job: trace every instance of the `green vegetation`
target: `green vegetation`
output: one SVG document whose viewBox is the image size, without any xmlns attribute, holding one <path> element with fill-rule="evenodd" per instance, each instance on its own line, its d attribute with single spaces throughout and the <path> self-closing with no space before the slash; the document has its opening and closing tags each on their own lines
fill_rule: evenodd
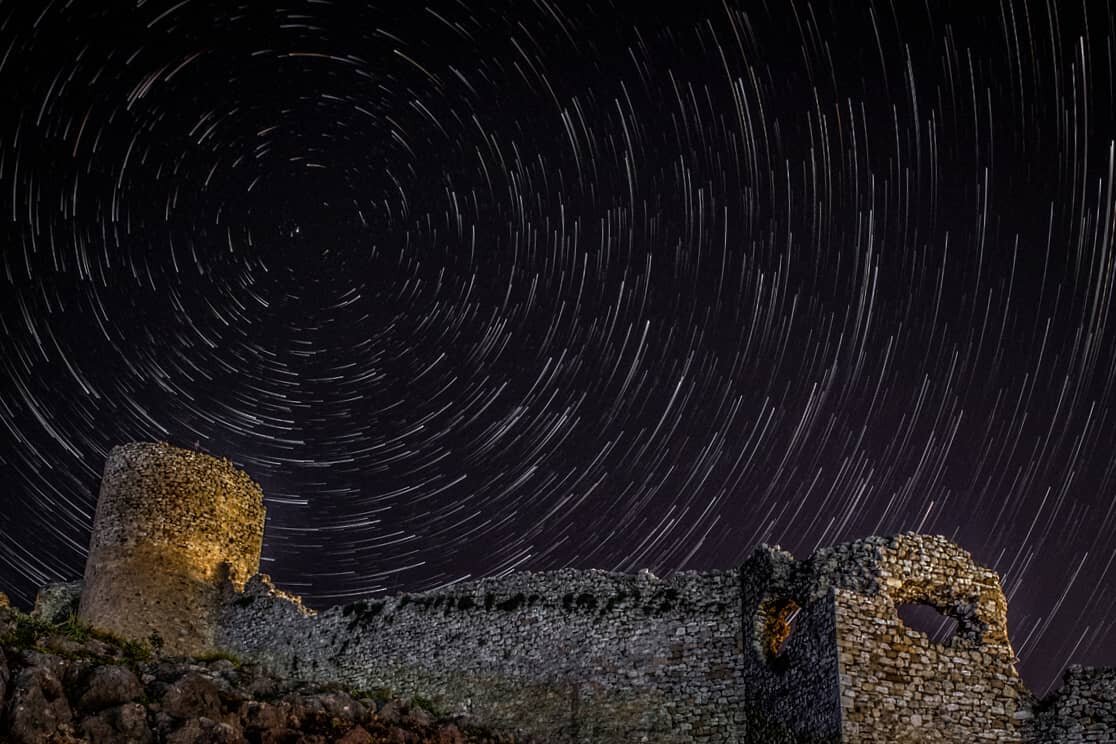
<svg viewBox="0 0 1116 744">
<path fill-rule="evenodd" d="M 122 662 L 133 664 L 150 660 L 153 655 L 152 644 L 122 638 L 113 633 L 93 628 L 80 621 L 76 614 L 71 612 L 65 620 L 59 623 L 53 623 L 13 609 L 9 616 L 11 622 L 6 633 L 0 634 L 0 644 L 19 649 L 35 648 L 51 637 L 62 638 L 82 645 L 91 640 L 96 640 L 118 649 Z M 79 655 L 56 650 L 54 653 L 64 656 L 105 656 L 100 653 L 89 651 Z"/>
<path fill-rule="evenodd" d="M 0 640 L 5 645 L 23 649 L 33 647 L 40 637 L 54 633 L 56 628 L 48 622 L 43 621 L 21 612 L 13 612 L 15 622 Z"/>
<path fill-rule="evenodd" d="M 55 632 L 59 632 L 67 638 L 76 642 L 84 642 L 94 635 L 94 631 L 88 626 L 82 623 L 74 612 L 70 612 L 65 621 L 58 626 L 54 626 Z"/>
<path fill-rule="evenodd" d="M 121 640 L 120 647 L 126 661 L 130 664 L 135 664 L 148 661 L 152 659 L 153 653 L 150 645 L 143 641 Z"/>
</svg>

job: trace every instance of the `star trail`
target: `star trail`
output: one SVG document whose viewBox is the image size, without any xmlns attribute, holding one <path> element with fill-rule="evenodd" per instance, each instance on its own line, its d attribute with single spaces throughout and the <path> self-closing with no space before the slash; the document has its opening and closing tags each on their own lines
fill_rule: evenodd
<svg viewBox="0 0 1116 744">
<path fill-rule="evenodd" d="M 26 606 L 40 583 L 81 574 L 103 460 L 116 443 L 156 439 L 229 457 L 263 485 L 268 511 L 263 570 L 316 606 L 515 571 L 571 567 L 653 572 L 733 567 L 764 541 L 804 556 L 820 545 L 907 530 L 945 534 L 1002 574 L 1023 678 L 1041 694 L 1069 663 L 1116 664 L 1116 328 L 1114 13 L 1105 3 L 680 2 L 670 10 L 602 0 L 388 3 L 294 0 L 282 4 L 139 0 L 129 3 L 0 1 L 0 210 L 5 224 L 0 276 L 0 588 Z"/>
</svg>

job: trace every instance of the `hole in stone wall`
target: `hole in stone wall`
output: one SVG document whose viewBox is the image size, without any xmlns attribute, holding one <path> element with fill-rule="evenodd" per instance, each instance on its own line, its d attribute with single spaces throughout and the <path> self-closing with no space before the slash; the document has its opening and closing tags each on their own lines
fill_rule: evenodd
<svg viewBox="0 0 1116 744">
<path fill-rule="evenodd" d="M 762 635 L 764 651 L 769 661 L 775 661 L 783 658 L 789 641 L 794 633 L 798 616 L 801 608 L 794 600 L 788 598 L 767 600 L 760 605 L 760 620 L 762 624 Z"/>
<path fill-rule="evenodd" d="M 936 608 L 928 604 L 915 602 L 901 605 L 898 609 L 898 616 L 906 627 L 926 634 L 932 642 L 939 644 L 946 644 L 956 635 L 959 625 L 958 620 L 943 613 Z"/>
</svg>

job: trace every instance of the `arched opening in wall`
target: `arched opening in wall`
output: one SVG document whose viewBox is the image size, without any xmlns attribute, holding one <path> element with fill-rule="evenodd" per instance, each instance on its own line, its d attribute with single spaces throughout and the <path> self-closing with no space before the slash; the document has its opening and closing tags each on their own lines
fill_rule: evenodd
<svg viewBox="0 0 1116 744">
<path fill-rule="evenodd" d="M 918 602 L 904 603 L 898 607 L 898 615 L 903 624 L 910 629 L 926 634 L 932 642 L 943 645 L 948 643 L 957 633 L 960 624 L 957 619 L 943 613 L 932 605 Z"/>
<path fill-rule="evenodd" d="M 801 608 L 793 599 L 787 598 L 765 600 L 760 607 L 759 620 L 761 627 L 761 636 L 764 653 L 769 663 L 778 664 L 786 663 L 785 655 L 788 643 L 794 634 Z"/>
</svg>

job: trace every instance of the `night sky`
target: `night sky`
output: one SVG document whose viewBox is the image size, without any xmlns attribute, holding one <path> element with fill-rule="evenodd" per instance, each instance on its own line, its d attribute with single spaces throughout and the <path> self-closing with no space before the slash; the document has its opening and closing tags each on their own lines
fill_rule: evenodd
<svg viewBox="0 0 1116 744">
<path fill-rule="evenodd" d="M 1041 694 L 1069 663 L 1116 664 L 1116 372 L 1115 18 L 1105 2 L 678 2 L 672 10 L 598 0 L 461 2 L 129 2 L 0 0 L 0 588 L 26 607 L 39 583 L 81 575 L 103 461 L 114 444 L 157 439 L 230 457 L 264 487 L 268 511 L 263 570 L 316 607 L 513 571 L 571 567 L 654 572 L 735 567 L 763 541 L 805 557 L 818 546 L 910 529 L 948 535 L 1003 575 L 1023 678 Z"/>
</svg>

